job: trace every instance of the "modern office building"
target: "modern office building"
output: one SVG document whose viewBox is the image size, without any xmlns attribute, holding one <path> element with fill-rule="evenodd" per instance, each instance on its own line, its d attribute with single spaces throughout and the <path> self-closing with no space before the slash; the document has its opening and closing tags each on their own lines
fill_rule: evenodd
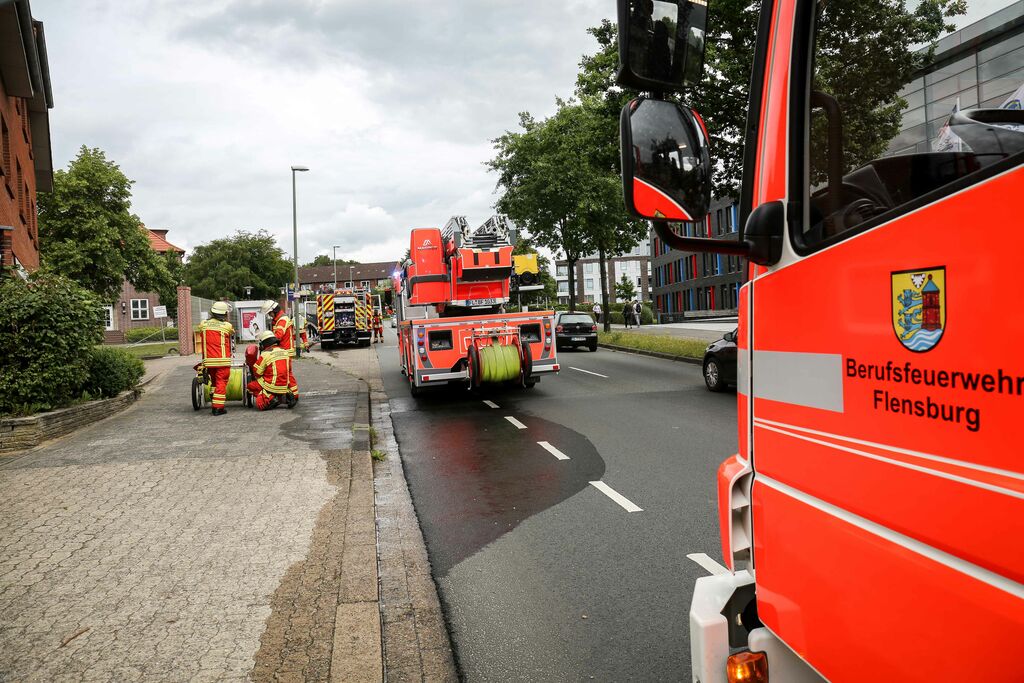
<svg viewBox="0 0 1024 683">
<path fill-rule="evenodd" d="M 1017 0 L 1010 5 L 937 41 L 933 64 L 926 68 L 900 92 L 909 104 L 903 114 L 902 130 L 889 146 L 889 154 L 928 152 L 956 104 L 962 109 L 998 107 L 1024 83 L 1024 0 Z"/>
<path fill-rule="evenodd" d="M 615 284 L 625 274 L 634 285 L 639 296 L 648 301 L 650 297 L 650 245 L 646 239 L 636 247 L 623 255 L 606 258 L 609 302 L 621 302 L 615 295 Z M 600 263 L 597 255 L 593 254 L 577 260 L 575 274 L 576 296 L 577 304 L 598 302 L 602 300 L 600 284 Z M 554 263 L 558 302 L 564 304 L 569 303 L 569 268 L 567 260 L 559 260 Z"/>
<path fill-rule="evenodd" d="M 716 254 L 675 251 L 669 247 L 652 231 L 650 240 L 651 252 L 653 307 L 661 322 L 672 322 L 688 317 L 735 314 L 737 309 L 738 289 L 745 278 L 746 262 L 742 257 Z M 718 200 L 713 203 L 709 214 L 703 222 L 678 224 L 677 231 L 680 235 L 728 240 L 737 240 L 738 224 L 738 205 L 730 200 Z"/>
</svg>

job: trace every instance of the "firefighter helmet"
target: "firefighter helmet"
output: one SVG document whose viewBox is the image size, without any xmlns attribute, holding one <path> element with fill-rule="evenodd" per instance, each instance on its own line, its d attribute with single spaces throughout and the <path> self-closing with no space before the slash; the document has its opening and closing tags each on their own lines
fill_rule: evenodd
<svg viewBox="0 0 1024 683">
<path fill-rule="evenodd" d="M 228 304 L 223 301 L 218 301 L 213 303 L 210 309 L 210 314 L 219 319 L 223 319 L 228 314 L 229 310 Z"/>
<path fill-rule="evenodd" d="M 272 331 L 266 330 L 258 335 L 259 346 L 262 351 L 276 344 L 279 341 Z"/>
<path fill-rule="evenodd" d="M 273 316 L 280 307 L 276 301 L 271 300 L 267 300 L 263 302 L 261 307 L 261 311 L 264 315 L 268 315 Z"/>
</svg>

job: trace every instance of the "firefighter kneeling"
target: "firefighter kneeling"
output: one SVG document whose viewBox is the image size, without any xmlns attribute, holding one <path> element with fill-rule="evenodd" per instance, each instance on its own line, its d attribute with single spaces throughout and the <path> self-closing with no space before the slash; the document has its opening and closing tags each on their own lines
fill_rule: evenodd
<svg viewBox="0 0 1024 683">
<path fill-rule="evenodd" d="M 292 369 L 292 363 L 295 356 L 294 347 L 295 343 L 294 328 L 292 320 L 286 316 L 280 305 L 276 302 L 268 300 L 263 307 L 263 313 L 270 318 L 273 332 L 277 338 L 281 349 L 286 352 L 289 360 L 288 369 L 288 386 L 293 398 L 297 401 L 299 394 L 297 384 Z"/>
<path fill-rule="evenodd" d="M 260 356 L 250 366 L 255 379 L 247 384 L 247 389 L 255 398 L 256 408 L 261 411 L 272 409 L 283 402 L 289 408 L 295 406 L 296 400 L 289 386 L 289 374 L 290 359 L 287 351 L 281 348 L 273 332 L 265 331 L 259 335 Z M 247 362 L 251 360 L 247 355 Z"/>
</svg>

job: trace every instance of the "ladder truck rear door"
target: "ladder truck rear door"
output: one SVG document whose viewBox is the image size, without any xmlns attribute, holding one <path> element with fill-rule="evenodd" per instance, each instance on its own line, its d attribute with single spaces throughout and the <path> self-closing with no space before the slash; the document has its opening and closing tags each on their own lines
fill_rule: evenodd
<svg viewBox="0 0 1024 683">
<path fill-rule="evenodd" d="M 952 114 L 946 136 L 903 149 L 870 126 L 899 128 L 864 113 L 886 105 L 905 83 L 890 83 L 890 98 L 865 101 L 857 84 L 890 82 L 898 64 L 862 57 L 860 50 L 883 50 L 853 0 L 778 0 L 771 15 L 773 43 L 765 67 L 761 116 L 747 232 L 776 229 L 785 236 L 776 263 L 754 268 L 743 299 L 747 322 L 740 366 L 749 373 L 739 396 L 752 462 L 753 563 L 759 619 L 827 679 L 836 683 L 869 680 L 936 681 L 1024 679 L 1024 672 L 1007 674 L 1005 655 L 1018 649 L 1024 616 L 1024 474 L 1018 426 L 1024 403 L 1024 357 L 1013 352 L 1024 325 L 1014 308 L 1021 279 L 1014 260 L 1024 249 L 1019 198 L 1024 196 L 1024 131 L 1018 111 L 963 111 Z M 852 22 L 862 29 L 855 44 L 835 44 L 836 22 Z"/>
</svg>

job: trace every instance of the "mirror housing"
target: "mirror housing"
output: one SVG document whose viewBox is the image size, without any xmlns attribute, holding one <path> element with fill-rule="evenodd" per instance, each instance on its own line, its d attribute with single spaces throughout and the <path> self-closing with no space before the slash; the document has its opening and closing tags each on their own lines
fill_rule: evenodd
<svg viewBox="0 0 1024 683">
<path fill-rule="evenodd" d="M 627 210 L 642 218 L 663 221 L 700 221 L 708 214 L 711 198 L 711 164 L 708 137 L 703 123 L 693 111 L 674 102 L 640 97 L 632 100 L 623 108 L 620 119 L 620 144 L 624 198 Z"/>
<path fill-rule="evenodd" d="M 618 0 L 619 73 L 616 80 L 623 86 L 658 92 L 674 92 L 699 81 L 703 73 L 707 16 L 707 0 Z"/>
</svg>

